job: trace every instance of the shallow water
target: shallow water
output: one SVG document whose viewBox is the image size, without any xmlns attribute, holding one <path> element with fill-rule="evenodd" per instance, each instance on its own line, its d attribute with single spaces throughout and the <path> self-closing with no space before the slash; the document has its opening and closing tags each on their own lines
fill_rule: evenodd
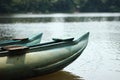
<svg viewBox="0 0 120 80">
<path fill-rule="evenodd" d="M 80 57 L 71 64 L 62 70 L 58 72 L 51 74 L 34 78 L 28 80 L 120 80 L 120 23 L 119 19 L 120 15 L 119 13 L 114 14 L 110 13 L 109 15 L 104 13 L 98 14 L 93 13 L 88 15 L 83 14 L 79 14 L 78 16 L 79 18 L 84 17 L 85 20 L 81 21 L 82 20 L 77 19 L 77 21 L 66 21 L 66 19 L 62 17 L 67 17 L 69 16 L 75 18 L 75 15 L 77 18 L 77 15 L 73 14 L 55 14 L 45 15 L 43 16 L 50 17 L 51 17 L 51 21 L 44 22 L 40 21 L 41 22 L 35 21 L 34 20 L 31 24 L 28 19 L 24 22 L 19 21 L 17 22 L 12 22 L 0 23 L 0 38 L 1 40 L 6 39 L 18 37 L 18 36 L 21 37 L 31 36 L 32 34 L 36 34 L 40 32 L 43 32 L 43 35 L 42 42 L 51 41 L 53 37 L 73 37 L 77 38 L 83 34 L 87 32 L 90 32 L 89 42 L 87 47 L 84 51 Z M 106 19 L 106 17 L 108 18 L 112 16 L 114 18 L 111 20 Z M 84 16 L 80 16 L 80 15 L 84 15 Z M 97 18 L 97 19 L 95 18 L 96 16 Z M 2 18 L 0 18 L 0 19 L 4 19 Z M 54 16 L 57 15 L 56 17 Z M 8 18 L 3 18 L 6 19 Z M 116 18 L 117 16 L 117 20 Z"/>
</svg>

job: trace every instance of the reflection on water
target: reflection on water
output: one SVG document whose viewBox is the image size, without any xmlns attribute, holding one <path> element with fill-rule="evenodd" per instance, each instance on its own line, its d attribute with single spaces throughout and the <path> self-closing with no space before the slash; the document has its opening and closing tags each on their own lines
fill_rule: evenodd
<svg viewBox="0 0 120 80">
<path fill-rule="evenodd" d="M 77 76 L 68 72 L 64 71 L 60 71 L 55 73 L 54 73 L 42 76 L 33 78 L 31 79 L 27 79 L 30 80 L 85 80 L 83 79 L 79 76 Z"/>
<path fill-rule="evenodd" d="M 118 14 L 109 14 L 111 15 L 105 14 L 94 14 L 96 15 L 90 14 L 86 15 L 88 14 L 83 15 L 79 14 L 77 18 L 77 15 L 73 14 L 73 18 L 70 14 L 58 14 L 42 15 L 41 16 L 35 15 L 39 17 L 37 19 L 34 14 L 33 16 L 30 17 L 33 18 L 36 20 L 39 18 L 45 18 L 49 17 L 51 21 L 46 23 L 40 22 L 24 23 L 11 23 L 3 24 L 5 23 L 0 24 L 0 39 L 4 39 L 14 37 L 22 37 L 27 36 L 41 32 L 43 32 L 42 41 L 43 42 L 49 41 L 53 39 L 50 38 L 57 37 L 79 37 L 86 32 L 90 32 L 90 36 L 88 46 L 79 58 L 67 67 L 63 69 L 63 71 L 39 77 L 33 78 L 31 79 L 34 80 L 79 80 L 83 80 L 81 79 L 88 80 L 120 80 L 120 22 L 119 20 L 120 14 L 116 13 Z M 113 19 L 107 20 L 108 18 L 105 17 L 113 17 Z M 101 21 L 96 21 L 95 18 L 95 17 L 100 20 Z M 85 18 L 83 19 L 83 23 L 81 20 L 78 20 L 83 18 L 81 17 Z M 70 21 L 67 19 L 69 16 Z M 21 17 L 20 15 L 17 17 Z M 14 19 L 16 17 L 15 15 Z M 24 16 L 21 18 L 22 19 Z M 0 20 L 2 19 L 1 17 Z M 8 18 L 3 18 L 6 19 Z M 67 22 L 65 21 L 68 20 Z"/>
</svg>

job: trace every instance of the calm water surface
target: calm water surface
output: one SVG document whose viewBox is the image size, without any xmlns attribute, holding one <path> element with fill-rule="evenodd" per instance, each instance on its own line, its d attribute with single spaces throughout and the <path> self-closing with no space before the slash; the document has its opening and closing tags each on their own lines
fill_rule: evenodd
<svg viewBox="0 0 120 80">
<path fill-rule="evenodd" d="M 25 14 L 17 15 L 8 16 L 0 17 L 0 21 L 4 20 L 2 21 L 4 22 L 0 22 L 0 38 L 1 40 L 19 37 L 23 37 L 30 36 L 33 34 L 38 34 L 36 33 L 43 32 L 43 37 L 42 42 L 51 41 L 53 37 L 73 37 L 77 38 L 86 32 L 90 32 L 90 36 L 88 45 L 80 57 L 71 64 L 62 70 L 55 73 L 43 76 L 39 76 L 35 78 L 29 79 L 27 80 L 120 80 L 120 13 L 105 13 L 97 14 L 92 13 L 90 14 L 58 14 L 42 15 L 38 15 L 30 14 L 25 16 Z M 17 21 L 16 20 L 16 19 L 21 19 Z M 6 20 L 7 22 L 3 21 Z M 10 21 L 11 18 L 11 23 Z M 43 19 L 42 21 L 40 20 Z"/>
</svg>

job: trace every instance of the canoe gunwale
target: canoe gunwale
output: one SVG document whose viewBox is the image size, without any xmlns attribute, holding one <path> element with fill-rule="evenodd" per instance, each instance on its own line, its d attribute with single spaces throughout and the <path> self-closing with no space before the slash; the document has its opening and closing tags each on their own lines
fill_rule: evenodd
<svg viewBox="0 0 120 80">
<path fill-rule="evenodd" d="M 79 38 L 75 40 L 71 41 L 67 41 L 55 42 L 54 41 L 52 42 L 45 43 L 31 46 L 29 48 L 30 50 L 35 49 L 44 48 L 45 47 L 49 47 L 53 46 L 65 44 L 63 45 L 67 44 L 66 45 L 68 44 L 72 46 L 72 45 L 76 45 L 77 44 L 81 41 L 85 39 L 87 39 L 85 38 L 89 36 L 89 32 L 88 32 Z M 40 49 L 40 51 L 41 51 L 41 50 Z"/>
<path fill-rule="evenodd" d="M 26 54 L 32 52 L 39 51 L 48 50 L 54 48 L 58 48 L 66 46 L 70 46 L 78 44 L 79 42 L 85 39 L 86 39 L 86 36 L 88 39 L 89 33 L 88 31 L 87 33 L 82 36 L 79 38 L 75 40 L 71 41 L 67 41 L 55 42 L 54 41 L 52 42 L 44 43 L 31 46 L 27 47 L 30 49 L 26 52 L 28 53 L 23 53 Z M 0 57 L 4 56 L 8 56 L 9 55 L 9 51 L 1 51 L 0 53 Z M 61 46 L 60 47 L 60 45 L 61 45 Z"/>
</svg>

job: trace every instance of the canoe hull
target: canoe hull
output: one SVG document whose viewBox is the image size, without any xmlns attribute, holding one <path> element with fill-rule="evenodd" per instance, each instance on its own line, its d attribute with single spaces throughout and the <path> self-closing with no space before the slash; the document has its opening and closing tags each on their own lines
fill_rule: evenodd
<svg viewBox="0 0 120 80">
<path fill-rule="evenodd" d="M 10 79 L 17 79 L 33 76 L 42 75 L 54 72 L 60 70 L 65 67 L 71 63 L 77 58 L 78 58 L 86 47 L 88 42 L 88 38 L 89 34 L 88 33 L 84 35 L 83 35 L 80 40 L 80 43 L 77 44 L 76 42 L 71 42 L 71 43 L 69 46 L 68 43 L 64 45 L 64 48 L 63 46 L 58 44 L 57 46 L 56 44 L 56 48 L 52 49 L 48 49 L 52 47 L 50 45 L 47 50 L 43 50 L 39 49 L 41 50 L 36 49 L 37 51 L 35 52 L 31 50 L 32 51 L 27 53 L 29 54 L 25 54 L 17 56 L 9 56 L 1 57 L 0 60 L 0 65 L 1 63 L 0 70 L 0 76 L 3 76 L 1 77 L 6 78 L 5 76 L 9 76 L 7 78 Z M 13 75 L 16 74 L 16 76 Z M 84 38 L 85 36 L 85 40 Z"/>
</svg>

